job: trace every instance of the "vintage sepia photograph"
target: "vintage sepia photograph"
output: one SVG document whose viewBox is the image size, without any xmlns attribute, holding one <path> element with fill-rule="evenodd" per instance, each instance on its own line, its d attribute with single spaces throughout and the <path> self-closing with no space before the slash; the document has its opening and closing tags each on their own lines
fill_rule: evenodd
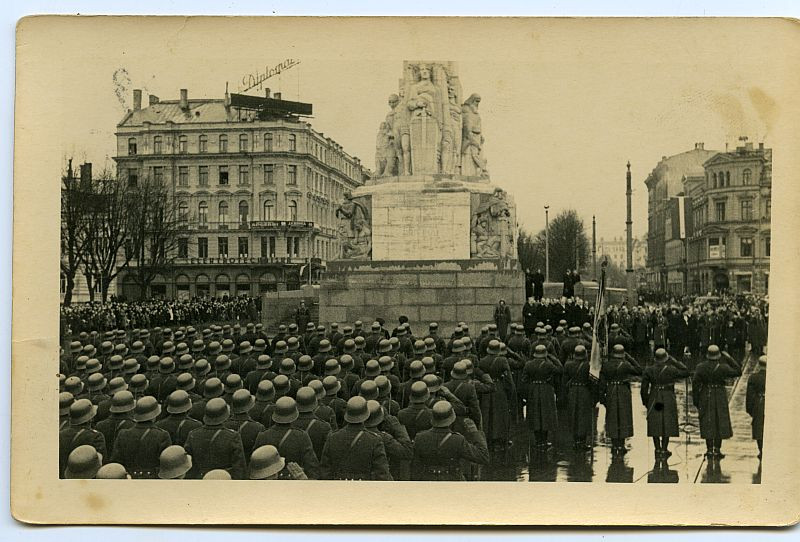
<svg viewBox="0 0 800 542">
<path fill-rule="evenodd" d="M 784 126 L 796 85 L 781 58 L 764 56 L 775 33 L 797 51 L 797 22 L 774 20 L 554 20 L 100 18 L 49 17 L 24 20 L 18 30 L 18 108 L 37 116 L 26 75 L 36 60 L 23 47 L 44 51 L 55 42 L 51 123 L 16 126 L 49 131 L 47 175 L 35 181 L 61 211 L 57 251 L 54 221 L 15 234 L 15 267 L 22 234 L 39 235 L 53 251 L 35 254 L 49 275 L 34 286 L 47 296 L 25 317 L 59 323 L 36 365 L 43 390 L 38 435 L 52 444 L 35 455 L 47 465 L 40 480 L 53 486 L 80 479 L 82 489 L 132 495 L 179 491 L 184 481 L 248 481 L 249 485 L 209 484 L 213 492 L 295 486 L 308 495 L 366 487 L 374 491 L 501 491 L 518 485 L 543 493 L 553 488 L 635 498 L 640 489 L 681 501 L 719 483 L 754 492 L 782 469 L 784 443 L 764 436 L 797 425 L 796 401 L 773 403 L 774 373 L 796 381 L 787 346 L 773 354 L 776 330 L 769 306 L 789 303 L 769 277 L 798 253 L 786 240 L 772 253 L 773 203 L 794 189 L 785 165 L 773 178 L 773 165 L 789 160 L 798 134 Z M 15 272 L 15 291 L 33 279 Z"/>
</svg>

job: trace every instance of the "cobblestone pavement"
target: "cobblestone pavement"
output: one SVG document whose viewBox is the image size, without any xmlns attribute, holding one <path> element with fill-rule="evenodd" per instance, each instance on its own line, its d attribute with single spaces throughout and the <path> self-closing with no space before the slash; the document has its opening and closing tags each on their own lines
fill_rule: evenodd
<svg viewBox="0 0 800 542">
<path fill-rule="evenodd" d="M 572 439 L 563 423 L 551 449 L 546 452 L 529 451 L 527 430 L 523 422 L 516 425 L 512 439 L 513 443 L 509 450 L 492 452 L 492 464 L 482 471 L 481 479 L 497 481 L 576 482 L 604 481 L 610 483 L 761 483 L 761 463 L 757 457 L 758 451 L 750 432 L 750 419 L 744 408 L 747 377 L 753 372 L 758 363 L 748 358 L 742 377 L 727 385 L 734 436 L 722 443 L 723 459 L 708 461 L 705 457 L 705 442 L 700 438 L 697 409 L 691 405 L 691 386 L 684 383 L 675 383 L 681 426 L 681 436 L 671 440 L 670 447 L 672 456 L 665 462 L 656 463 L 652 441 L 646 434 L 645 409 L 640 400 L 639 383 L 632 383 L 634 436 L 627 441 L 628 453 L 621 457 L 612 459 L 609 445 L 603 433 L 604 406 L 597 407 L 597 430 L 593 452 L 577 453 L 572 449 Z M 686 396 L 689 392 L 688 419 L 686 415 Z"/>
</svg>

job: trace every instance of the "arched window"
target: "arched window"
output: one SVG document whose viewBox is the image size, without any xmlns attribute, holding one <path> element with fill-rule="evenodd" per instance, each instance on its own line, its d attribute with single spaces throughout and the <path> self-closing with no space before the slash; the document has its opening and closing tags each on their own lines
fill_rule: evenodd
<svg viewBox="0 0 800 542">
<path fill-rule="evenodd" d="M 239 220 L 241 224 L 245 224 L 248 222 L 249 206 L 247 201 L 243 200 L 239 204 Z"/>
<path fill-rule="evenodd" d="M 291 221 L 297 221 L 297 202 L 294 200 L 290 200 L 288 204 L 288 210 L 289 218 L 287 218 Z"/>
<path fill-rule="evenodd" d="M 178 210 L 178 219 L 180 223 L 186 223 L 188 219 L 188 203 L 184 201 L 179 203 Z"/>
<path fill-rule="evenodd" d="M 200 224 L 206 224 L 208 220 L 208 205 L 206 201 L 200 201 L 198 207 L 198 220 Z"/>
<path fill-rule="evenodd" d="M 162 137 L 160 136 L 154 136 L 153 141 L 153 153 L 156 154 L 162 154 L 163 149 L 162 148 Z"/>
<path fill-rule="evenodd" d="M 239 152 L 248 152 L 249 150 L 249 139 L 247 134 L 240 134 L 239 139 Z"/>
<path fill-rule="evenodd" d="M 179 153 L 184 154 L 188 153 L 188 140 L 187 136 L 183 135 L 179 136 Z"/>
<path fill-rule="evenodd" d="M 270 200 L 266 200 L 268 201 L 264 201 L 263 208 L 263 220 L 267 221 L 275 219 L 275 211 L 274 202 Z"/>
<path fill-rule="evenodd" d="M 296 150 L 296 135 L 291 133 L 288 137 L 288 141 L 289 149 L 290 152 L 295 152 Z"/>
<path fill-rule="evenodd" d="M 725 173 L 726 180 L 725 178 L 725 186 L 728 187 L 730 186 L 730 173 L 731 172 L 727 171 Z"/>
<path fill-rule="evenodd" d="M 227 153 L 228 151 L 228 140 L 227 135 L 223 134 L 219 136 L 219 152 L 222 153 Z"/>
<path fill-rule="evenodd" d="M 271 152 L 273 149 L 273 134 L 268 132 L 264 134 L 264 151 L 267 152 Z"/>
<path fill-rule="evenodd" d="M 206 153 L 207 151 L 208 141 L 208 137 L 205 135 L 200 135 L 198 141 L 198 151 L 201 153 Z"/>
<path fill-rule="evenodd" d="M 128 154 L 131 155 L 136 155 L 137 153 L 137 142 L 136 138 L 129 138 L 128 141 Z"/>
<path fill-rule="evenodd" d="M 219 203 L 218 212 L 218 219 L 220 224 L 226 224 L 228 220 L 228 211 L 229 207 L 227 202 L 223 201 Z"/>
<path fill-rule="evenodd" d="M 742 173 L 742 184 L 745 185 L 749 185 L 751 181 L 751 176 L 752 174 L 750 169 L 744 169 Z"/>
</svg>

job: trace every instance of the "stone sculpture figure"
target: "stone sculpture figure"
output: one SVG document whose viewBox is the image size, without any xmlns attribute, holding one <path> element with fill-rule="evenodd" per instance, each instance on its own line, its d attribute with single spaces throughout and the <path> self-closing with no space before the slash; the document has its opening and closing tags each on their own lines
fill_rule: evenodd
<svg viewBox="0 0 800 542">
<path fill-rule="evenodd" d="M 392 131 L 393 131 L 395 151 L 397 159 L 397 175 L 411 175 L 411 155 L 410 132 L 410 114 L 405 97 L 405 88 L 401 86 L 399 90 L 399 105 L 395 107 L 392 119 Z"/>
<path fill-rule="evenodd" d="M 379 129 L 376 140 L 376 155 L 375 159 L 376 173 L 376 177 L 385 177 L 393 174 L 396 160 L 396 154 L 394 144 L 394 137 L 390 125 L 386 122 L 382 122 Z"/>
<path fill-rule="evenodd" d="M 363 204 L 354 200 L 352 194 L 348 191 L 344 193 L 345 201 L 335 210 L 335 215 L 340 221 L 338 230 L 342 248 L 342 259 L 362 259 L 371 257 L 371 224 L 370 213 Z"/>
<path fill-rule="evenodd" d="M 411 149 L 411 168 L 413 174 L 434 173 L 440 173 L 441 140 L 442 126 L 442 112 L 441 108 L 442 94 L 433 81 L 431 67 L 427 65 L 421 65 L 419 69 L 419 80 L 410 86 L 407 101 L 407 107 L 411 115 L 410 123 Z"/>
<path fill-rule="evenodd" d="M 496 188 L 491 196 L 486 197 L 477 207 L 473 214 L 471 224 L 471 240 L 472 256 L 479 258 L 489 258 L 513 256 L 513 233 L 509 235 L 511 231 L 511 212 L 504 193 L 500 188 Z"/>
<path fill-rule="evenodd" d="M 462 111 L 458 101 L 459 99 L 457 87 L 452 80 L 448 80 L 447 85 L 448 97 L 447 106 L 447 115 L 445 119 L 442 141 L 441 160 L 442 164 L 441 169 L 442 173 L 451 174 L 458 174 L 460 170 L 461 143 L 462 137 Z"/>
<path fill-rule="evenodd" d="M 477 94 L 472 94 L 465 102 L 462 107 L 462 124 L 463 122 L 461 154 L 462 156 L 461 173 L 468 176 L 484 176 L 488 175 L 487 165 L 486 160 L 483 155 L 483 148 L 484 138 L 482 134 L 481 123 L 478 107 L 481 97 Z"/>
</svg>

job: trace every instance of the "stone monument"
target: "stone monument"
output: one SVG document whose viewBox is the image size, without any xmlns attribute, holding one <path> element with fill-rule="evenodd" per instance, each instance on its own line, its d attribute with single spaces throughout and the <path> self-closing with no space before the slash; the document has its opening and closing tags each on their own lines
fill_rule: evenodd
<svg viewBox="0 0 800 542">
<path fill-rule="evenodd" d="M 351 193 L 337 210 L 342 251 L 338 259 L 331 261 L 320 291 L 320 321 L 324 323 L 360 320 L 370 322 L 381 315 L 391 324 L 400 315 L 406 315 L 421 333 L 420 323 L 437 321 L 446 333 L 461 320 L 467 322 L 476 334 L 479 327 L 492 321 L 494 307 L 501 298 L 517 313 L 524 302 L 524 280 L 516 260 L 516 209 L 511 197 L 490 181 L 481 126 L 480 95 L 472 94 L 464 101 L 456 63 L 447 61 L 405 61 L 397 92 L 388 96 L 389 111 L 377 130 L 375 176 Z"/>
</svg>

